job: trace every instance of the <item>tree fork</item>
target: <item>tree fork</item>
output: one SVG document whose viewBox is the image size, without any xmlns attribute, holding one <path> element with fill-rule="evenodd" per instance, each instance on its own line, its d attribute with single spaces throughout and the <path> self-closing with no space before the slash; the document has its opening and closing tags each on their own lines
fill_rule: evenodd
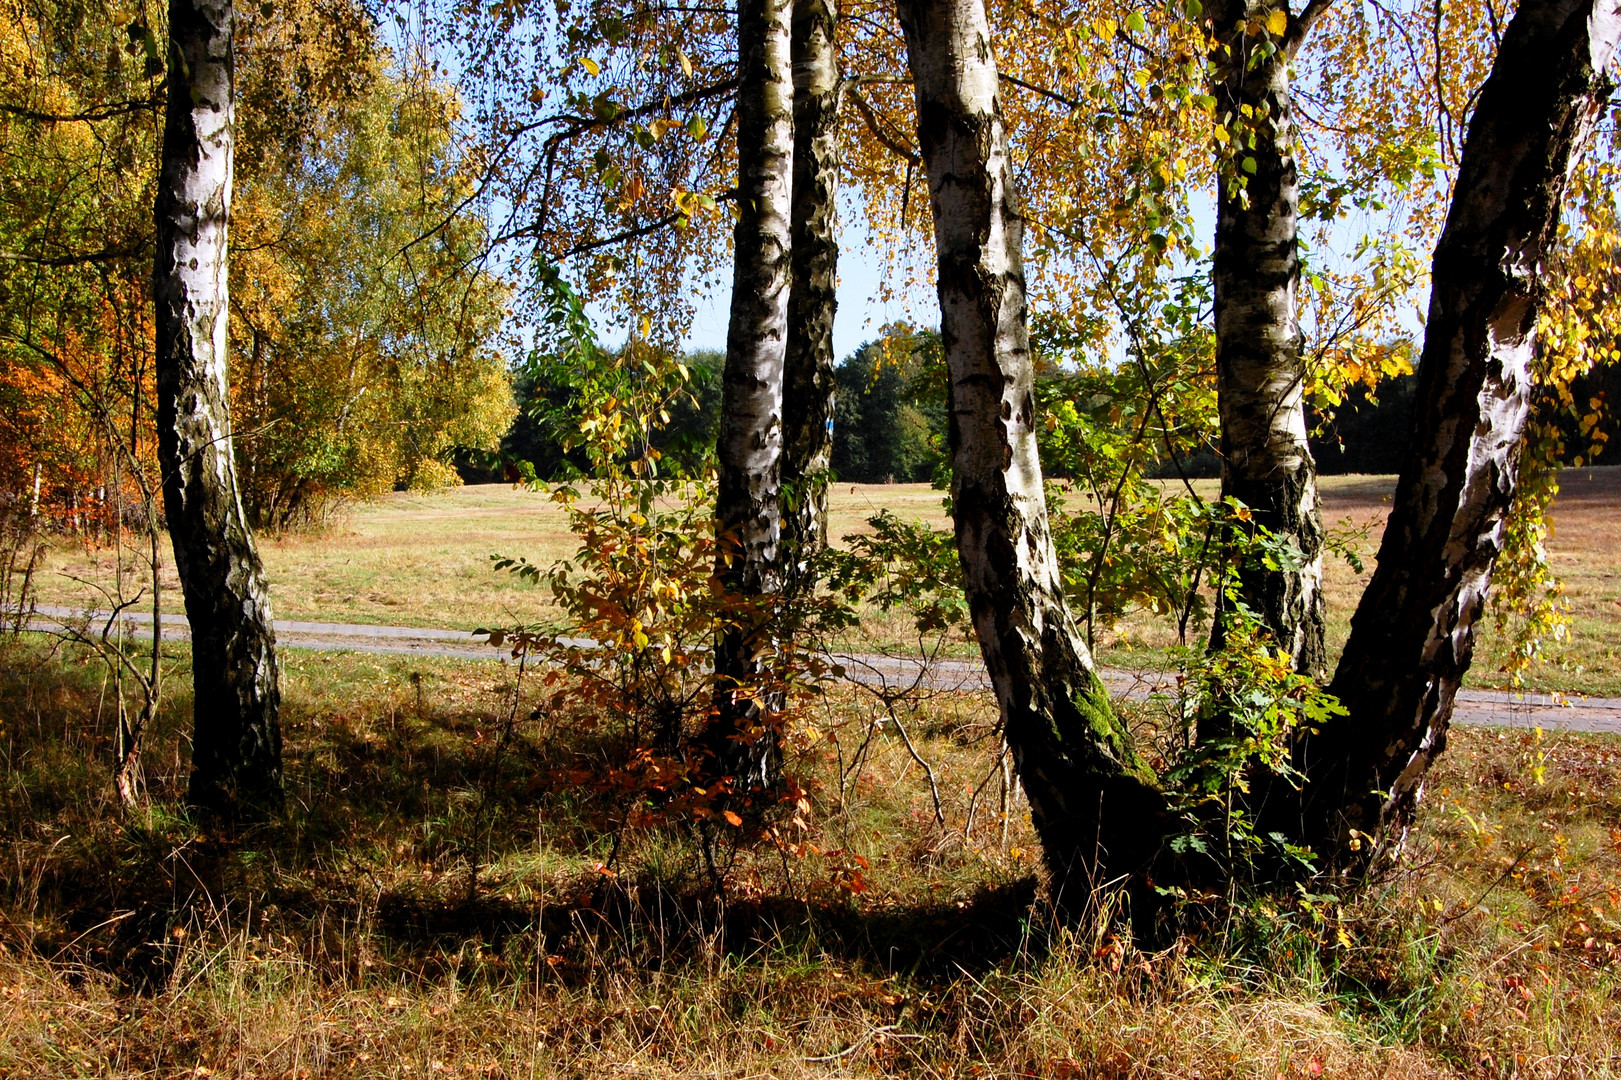
<svg viewBox="0 0 1621 1080">
<path fill-rule="evenodd" d="M 1427 770 L 1444 747 L 1456 693 L 1472 659 L 1475 635 L 1517 480 L 1517 450 L 1528 414 L 1544 258 L 1555 237 L 1570 164 L 1613 87 L 1605 72 L 1621 35 L 1621 0 L 1525 0 L 1510 23 L 1472 116 L 1445 227 L 1433 258 L 1431 297 L 1418 383 L 1413 450 L 1402 472 L 1372 579 L 1353 618 L 1350 637 L 1330 687 L 1350 712 L 1302 742 L 1296 761 L 1307 776 L 1299 828 L 1346 872 L 1357 873 L 1398 846 L 1412 818 Z"/>
<path fill-rule="evenodd" d="M 899 9 L 916 94 L 918 138 L 933 205 L 942 339 L 948 369 L 955 533 L 971 616 L 1000 707 L 1005 733 L 1029 800 L 1060 910 L 1072 917 L 1087 910 L 1098 887 L 1124 880 L 1132 882 L 1138 918 L 1153 904 L 1144 873 L 1161 851 L 1168 818 L 1158 784 L 1114 712 L 1061 591 L 1038 461 L 1023 266 L 1023 223 L 1013 187 L 988 24 L 982 0 L 900 0 Z"/>
<path fill-rule="evenodd" d="M 282 801 L 281 740 L 275 642 L 265 577 L 243 509 L 233 459 L 227 385 L 228 231 L 233 169 L 234 113 L 233 9 L 230 0 L 170 0 L 168 86 L 160 175 L 154 211 L 156 252 L 154 274 L 159 447 L 164 506 L 191 631 L 195 701 L 190 802 L 225 817 L 251 816 L 278 809 Z"/>
</svg>

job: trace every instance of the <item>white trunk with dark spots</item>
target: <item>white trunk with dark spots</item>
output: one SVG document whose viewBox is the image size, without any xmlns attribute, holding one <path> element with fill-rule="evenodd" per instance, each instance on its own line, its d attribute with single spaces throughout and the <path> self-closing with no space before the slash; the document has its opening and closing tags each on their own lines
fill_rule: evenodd
<svg viewBox="0 0 1621 1080">
<path fill-rule="evenodd" d="M 1303 744 L 1300 763 L 1306 772 L 1305 834 L 1355 868 L 1400 841 L 1431 763 L 1444 747 L 1456 692 L 1471 662 L 1476 630 L 1517 480 L 1516 452 L 1528 414 L 1543 261 L 1556 231 L 1570 164 L 1612 89 L 1605 73 L 1621 36 L 1621 0 L 1523 0 L 1508 29 L 1472 117 L 1445 229 L 1434 256 L 1412 453 L 1402 472 L 1375 572 L 1352 621 L 1352 631 L 1331 686 L 1350 712 Z"/>
<path fill-rule="evenodd" d="M 834 232 L 839 161 L 839 75 L 835 45 L 836 9 L 831 0 L 792 0 L 792 60 L 794 88 L 794 137 L 791 230 L 792 281 L 788 308 L 783 407 L 784 571 L 795 592 L 814 587 L 808 573 L 810 560 L 827 544 L 826 504 L 836 384 L 833 334 L 838 247 Z"/>
<path fill-rule="evenodd" d="M 989 28 L 982 0 L 902 0 L 899 6 L 916 93 L 919 141 L 934 214 L 942 340 L 948 368 L 955 532 L 972 617 L 1061 908 L 1084 910 L 1094 885 L 1139 871 L 1158 854 L 1163 825 L 1160 792 L 1112 708 L 1061 592 L 1034 433 L 1033 369 L 1029 352 L 1020 212 L 1013 187 Z"/>
<path fill-rule="evenodd" d="M 775 776 L 774 740 L 767 711 L 757 703 L 734 699 L 730 688 L 753 681 L 770 642 L 769 599 L 781 589 L 780 547 L 783 378 L 790 276 L 790 210 L 793 151 L 793 89 L 790 56 L 790 0 L 742 0 L 738 6 L 739 78 L 737 113 L 739 180 L 739 215 L 734 234 L 735 265 L 718 449 L 717 534 L 719 545 L 718 577 L 727 595 L 739 601 L 736 624 L 719 635 L 715 654 L 720 712 L 709 733 L 709 745 L 723 774 L 737 777 L 740 787 L 770 786 Z"/>
<path fill-rule="evenodd" d="M 155 217 L 156 256 L 153 280 L 156 312 L 158 428 L 165 511 L 191 630 L 195 725 L 190 800 L 197 806 L 230 815 L 275 809 L 282 797 L 279 697 L 273 628 L 264 574 L 242 506 L 233 460 L 227 384 L 228 230 L 231 199 L 234 113 L 233 10 L 229 0 L 171 0 L 167 106 Z"/>
<path fill-rule="evenodd" d="M 1287 0 L 1269 0 L 1256 9 L 1229 2 L 1211 8 L 1218 39 L 1212 66 L 1219 109 L 1233 132 L 1233 169 L 1220 182 L 1213 267 L 1216 358 L 1223 497 L 1237 498 L 1253 511 L 1253 522 L 1299 549 L 1299 566 L 1245 565 L 1239 576 L 1239 596 L 1301 672 L 1326 675 L 1322 581 L 1323 536 L 1314 462 L 1308 444 L 1303 388 L 1305 375 L 1298 305 L 1300 263 L 1297 239 L 1298 184 L 1297 135 L 1292 118 L 1288 48 L 1280 35 L 1246 33 L 1273 11 L 1288 12 Z M 1221 646 L 1223 621 L 1218 618 L 1212 644 Z"/>
</svg>

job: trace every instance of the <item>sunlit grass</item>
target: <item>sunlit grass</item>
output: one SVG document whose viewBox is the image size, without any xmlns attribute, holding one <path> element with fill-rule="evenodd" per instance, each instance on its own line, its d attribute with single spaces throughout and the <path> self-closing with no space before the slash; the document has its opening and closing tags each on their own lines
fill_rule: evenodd
<svg viewBox="0 0 1621 1080">
<path fill-rule="evenodd" d="M 543 495 L 505 485 L 486 485 L 426 495 L 399 494 L 353 509 L 323 532 L 289 535 L 260 542 L 278 618 L 471 630 L 484 625 L 537 621 L 556 615 L 548 591 L 492 568 L 490 555 L 521 555 L 542 566 L 575 553 L 563 514 Z M 1621 468 L 1567 470 L 1549 551 L 1566 586 L 1573 616 L 1567 641 L 1550 643 L 1547 660 L 1533 665 L 1526 682 L 1535 689 L 1621 696 L 1621 576 L 1615 572 L 1614 552 L 1621 549 Z M 1366 567 L 1360 575 L 1339 557 L 1327 560 L 1325 578 L 1331 650 L 1342 646 L 1357 599 L 1370 574 L 1395 478 L 1349 476 L 1322 478 L 1323 518 L 1331 530 L 1356 530 L 1372 523 L 1372 532 L 1357 545 Z M 941 493 L 925 484 L 835 485 L 830 491 L 830 535 L 836 539 L 866 530 L 865 520 L 882 509 L 947 528 Z M 1165 664 L 1163 649 L 1175 644 L 1175 626 L 1141 614 L 1097 631 L 1100 660 L 1123 668 Z M 58 544 L 40 580 L 42 600 L 103 606 L 94 593 L 69 577 L 110 582 L 114 553 Z M 850 647 L 915 652 L 920 645 L 905 614 L 870 611 Z M 1474 686 L 1504 685 L 1501 650 L 1489 625 L 1470 682 Z M 170 611 L 180 607 L 172 560 L 164 575 Z M 945 645 L 949 655 L 973 656 L 973 643 L 959 638 Z M 1195 482 L 1202 496 L 1216 495 L 1216 481 Z M 132 562 L 133 576 L 139 580 L 143 568 Z"/>
<path fill-rule="evenodd" d="M 547 778 L 590 748 L 590 735 L 534 717 L 498 760 L 490 736 L 509 708 L 515 671 L 486 662 L 288 653 L 285 672 L 288 808 L 285 820 L 233 837 L 201 829 L 174 804 L 185 781 L 185 652 L 176 649 L 170 696 L 146 748 L 152 801 L 125 817 L 110 797 L 107 690 L 95 661 L 12 646 L 0 662 L 0 1076 L 523 1077 L 674 1076 L 1161 1077 L 1616 1077 L 1621 1059 L 1621 742 L 1600 737 L 1455 730 L 1399 868 L 1358 895 L 1257 897 L 1164 952 L 1142 953 L 1100 926 L 1060 932 L 1046 918 L 1027 810 L 1015 789 L 1003 799 L 990 700 L 951 694 L 902 704 L 901 717 L 936 778 L 943 825 L 924 774 L 865 690 L 838 690 L 804 718 L 824 734 L 792 763 L 813 804 L 795 855 L 761 844 L 738 852 L 727 915 L 714 908 L 692 837 L 677 823 L 627 832 L 609 874 L 600 796 Z M 859 892 L 833 871 L 864 862 Z"/>
</svg>

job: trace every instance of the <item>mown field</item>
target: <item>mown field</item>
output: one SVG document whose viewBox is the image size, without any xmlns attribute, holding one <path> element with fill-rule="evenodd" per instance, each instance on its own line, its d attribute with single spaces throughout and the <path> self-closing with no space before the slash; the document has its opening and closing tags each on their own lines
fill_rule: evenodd
<svg viewBox="0 0 1621 1080">
<path fill-rule="evenodd" d="M 479 626 L 538 621 L 552 612 L 546 590 L 492 569 L 491 555 L 524 556 L 542 565 L 573 554 L 575 545 L 560 511 L 542 495 L 499 484 L 426 495 L 399 494 L 352 510 L 324 532 L 269 538 L 261 542 L 278 618 L 471 629 Z M 1621 467 L 1570 470 L 1564 475 L 1550 551 L 1573 611 L 1568 640 L 1549 644 L 1547 659 L 1532 665 L 1527 685 L 1540 689 L 1621 697 L 1621 576 L 1614 553 L 1621 550 Z M 1366 582 L 1394 483 L 1393 477 L 1324 477 L 1324 521 L 1332 526 L 1374 524 L 1361 548 L 1367 570 L 1359 576 L 1341 559 L 1326 568 L 1331 640 L 1342 643 L 1361 585 Z M 922 484 L 903 485 L 839 485 L 830 492 L 830 535 L 837 538 L 864 530 L 866 518 L 886 508 L 903 517 L 947 525 L 940 493 Z M 73 578 L 109 583 L 115 559 L 113 551 L 62 545 L 55 548 L 40 582 L 42 598 L 55 602 L 105 606 L 95 591 Z M 1165 663 L 1159 650 L 1173 638 L 1167 627 L 1139 617 L 1100 638 L 1101 660 L 1126 667 Z M 916 648 L 907 622 L 873 614 L 859 639 L 865 647 Z M 1505 685 L 1500 647 L 1489 628 L 1470 683 L 1481 687 Z M 171 565 L 165 576 L 172 604 L 179 605 Z M 956 642 L 956 651 L 971 655 L 972 644 Z M 142 568 L 131 560 L 132 574 L 139 579 Z"/>
</svg>

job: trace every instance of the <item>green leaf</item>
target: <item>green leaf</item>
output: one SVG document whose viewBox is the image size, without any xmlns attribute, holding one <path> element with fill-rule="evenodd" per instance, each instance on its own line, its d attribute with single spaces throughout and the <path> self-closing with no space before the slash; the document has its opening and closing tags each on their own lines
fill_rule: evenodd
<svg viewBox="0 0 1621 1080">
<path fill-rule="evenodd" d="M 1142 33 L 1146 28 L 1146 24 L 1141 14 L 1137 12 L 1133 12 L 1126 18 L 1126 26 L 1129 31 L 1136 33 Z"/>
</svg>

